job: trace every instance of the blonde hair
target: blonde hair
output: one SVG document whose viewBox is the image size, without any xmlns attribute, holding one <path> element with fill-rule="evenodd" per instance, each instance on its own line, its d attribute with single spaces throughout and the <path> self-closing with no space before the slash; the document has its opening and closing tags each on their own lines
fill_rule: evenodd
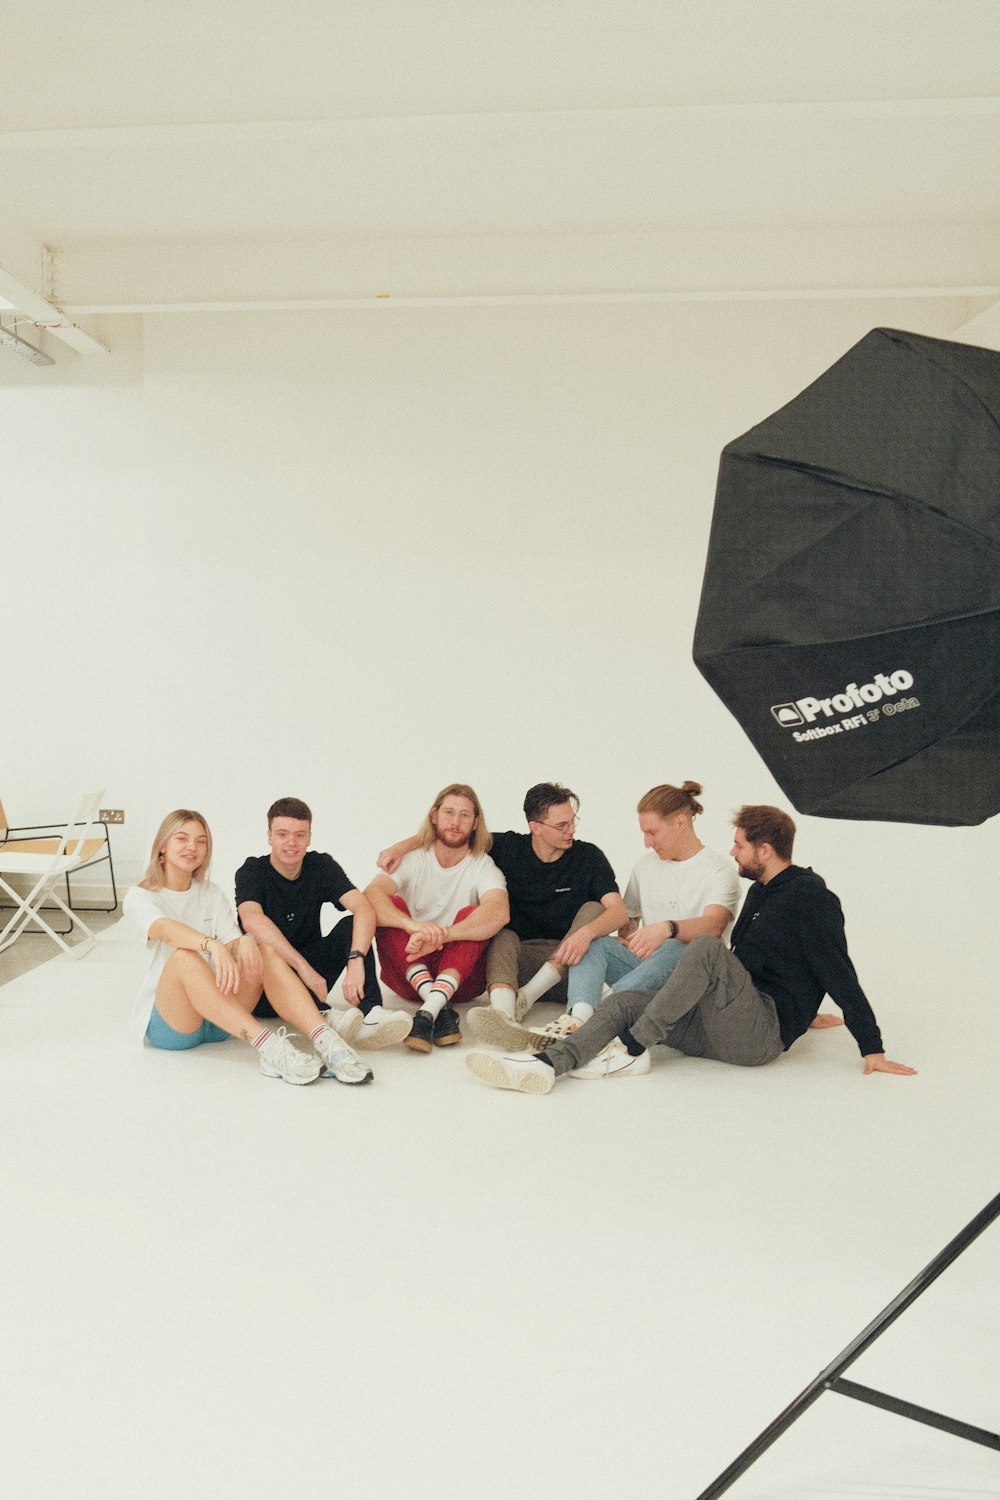
<svg viewBox="0 0 1000 1500">
<path fill-rule="evenodd" d="M 212 836 L 204 816 L 196 811 L 188 809 L 176 809 L 164 818 L 153 840 L 149 863 L 138 885 L 142 888 L 155 891 L 164 888 L 164 879 L 161 858 L 166 843 L 181 826 L 190 821 L 195 821 L 203 827 L 207 840 L 207 853 L 203 862 L 192 875 L 192 881 L 205 881 L 208 877 L 212 853 Z"/>
<path fill-rule="evenodd" d="M 433 845 L 437 836 L 431 817 L 431 813 L 437 812 L 448 796 L 460 796 L 471 801 L 478 821 L 470 845 L 470 851 L 475 857 L 488 853 L 492 845 L 492 836 L 487 827 L 480 802 L 474 790 L 468 784 L 452 783 L 447 786 L 439 793 L 417 832 L 418 847 L 427 848 Z"/>
<path fill-rule="evenodd" d="M 654 787 L 640 799 L 637 808 L 639 814 L 650 813 L 666 818 L 674 816 L 678 813 L 685 813 L 692 818 L 704 810 L 696 798 L 703 793 L 701 785 L 689 780 L 679 788 L 668 784 L 664 784 Z"/>
</svg>

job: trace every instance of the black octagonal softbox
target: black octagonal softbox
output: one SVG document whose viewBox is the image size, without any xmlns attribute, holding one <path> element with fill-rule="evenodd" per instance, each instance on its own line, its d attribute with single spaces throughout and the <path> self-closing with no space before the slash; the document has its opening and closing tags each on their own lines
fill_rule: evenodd
<svg viewBox="0 0 1000 1500">
<path fill-rule="evenodd" d="M 797 810 L 822 816 L 945 824 L 976 824 L 1000 811 L 1000 352 L 876 328 L 791 402 L 723 450 L 694 647 L 697 667 L 739 722 Z"/>
</svg>

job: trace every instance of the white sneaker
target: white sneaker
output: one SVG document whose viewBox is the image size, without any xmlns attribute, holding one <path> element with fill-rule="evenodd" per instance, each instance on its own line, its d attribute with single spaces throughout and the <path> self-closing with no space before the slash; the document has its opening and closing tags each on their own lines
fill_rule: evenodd
<svg viewBox="0 0 1000 1500">
<path fill-rule="evenodd" d="M 363 1014 L 358 1007 L 350 1006 L 343 1009 L 337 1010 L 331 1009 L 320 1014 L 325 1025 L 335 1030 L 342 1039 L 350 1046 L 357 1046 L 357 1037 L 364 1020 Z"/>
<path fill-rule="evenodd" d="M 373 1076 L 371 1070 L 360 1061 L 355 1053 L 334 1028 L 327 1023 L 314 1041 L 314 1045 L 325 1065 L 323 1076 L 333 1078 L 345 1084 L 362 1084 L 370 1082 Z"/>
<path fill-rule="evenodd" d="M 550 1043 L 562 1041 L 569 1035 L 579 1030 L 584 1022 L 572 1016 L 568 1011 L 561 1013 L 544 1027 L 525 1031 L 528 1046 L 535 1051 L 542 1051 Z"/>
<path fill-rule="evenodd" d="M 471 1006 L 466 1017 L 466 1028 L 477 1041 L 506 1049 L 513 1052 L 528 1050 L 531 1046 L 528 1031 L 515 1020 L 494 1006 Z"/>
<path fill-rule="evenodd" d="M 321 1071 L 321 1065 L 316 1057 L 295 1047 L 283 1025 L 276 1032 L 272 1032 L 258 1050 L 260 1072 L 266 1077 L 279 1078 L 288 1083 L 299 1085 L 310 1084 L 318 1078 Z"/>
<path fill-rule="evenodd" d="M 362 1024 L 356 1027 L 350 1038 L 351 1045 L 360 1050 L 375 1050 L 401 1043 L 409 1035 L 412 1025 L 412 1018 L 406 1011 L 388 1010 L 376 1005 L 366 1016 L 362 1016 Z"/>
<path fill-rule="evenodd" d="M 551 1090 L 556 1079 L 554 1069 L 534 1056 L 510 1055 L 505 1056 L 490 1052 L 473 1051 L 466 1056 L 467 1066 L 479 1079 L 490 1086 L 528 1093 L 544 1094 Z"/>
<path fill-rule="evenodd" d="M 587 1064 L 572 1071 L 570 1076 L 577 1079 L 590 1080 L 614 1077 L 635 1077 L 649 1074 L 651 1067 L 650 1052 L 646 1050 L 637 1056 L 630 1054 L 622 1041 L 615 1037 L 598 1055 Z"/>
</svg>

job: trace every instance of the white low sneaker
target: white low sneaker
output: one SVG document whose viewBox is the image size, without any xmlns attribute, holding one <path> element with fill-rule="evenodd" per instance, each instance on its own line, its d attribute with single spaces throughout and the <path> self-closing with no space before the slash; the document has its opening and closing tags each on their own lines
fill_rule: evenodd
<svg viewBox="0 0 1000 1500">
<path fill-rule="evenodd" d="M 358 1007 L 348 1006 L 339 1010 L 331 1009 L 321 1014 L 322 1019 L 326 1025 L 336 1031 L 341 1038 L 350 1046 L 357 1046 L 357 1037 L 364 1020 L 363 1014 Z"/>
<path fill-rule="evenodd" d="M 314 1041 L 314 1045 L 325 1066 L 323 1076 L 333 1078 L 345 1084 L 364 1084 L 372 1081 L 372 1071 L 361 1062 L 353 1050 L 342 1038 L 334 1028 L 327 1023 Z"/>
<path fill-rule="evenodd" d="M 514 1019 L 495 1006 L 471 1006 L 466 1017 L 466 1026 L 471 1035 L 480 1042 L 514 1051 L 528 1050 L 531 1044 L 528 1031 Z"/>
<path fill-rule="evenodd" d="M 532 1055 L 501 1055 L 491 1052 L 474 1051 L 466 1055 L 467 1066 L 481 1081 L 493 1087 L 509 1089 L 527 1093 L 544 1094 L 551 1090 L 557 1077 L 552 1067 Z"/>
<path fill-rule="evenodd" d="M 282 1026 L 276 1032 L 272 1032 L 258 1050 L 260 1072 L 266 1077 L 279 1078 L 288 1083 L 299 1085 L 311 1084 L 320 1076 L 321 1064 L 315 1055 L 302 1051 L 293 1045 L 286 1028 Z"/>
<path fill-rule="evenodd" d="M 650 1052 L 646 1050 L 636 1057 L 630 1054 L 620 1039 L 615 1038 L 590 1062 L 572 1071 L 570 1076 L 577 1079 L 590 1080 L 614 1077 L 636 1077 L 648 1074 L 651 1068 Z"/>
<path fill-rule="evenodd" d="M 361 1024 L 354 1029 L 349 1040 L 351 1045 L 360 1050 L 375 1050 L 402 1043 L 409 1034 L 412 1027 L 412 1017 L 408 1013 L 397 1010 L 388 1010 L 376 1005 L 367 1015 L 362 1016 Z"/>
</svg>

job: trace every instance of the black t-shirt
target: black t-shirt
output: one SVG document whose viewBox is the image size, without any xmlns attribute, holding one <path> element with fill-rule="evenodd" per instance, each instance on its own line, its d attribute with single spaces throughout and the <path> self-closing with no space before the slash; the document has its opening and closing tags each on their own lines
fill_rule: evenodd
<svg viewBox="0 0 1000 1500">
<path fill-rule="evenodd" d="M 532 849 L 530 833 L 504 832 L 494 835 L 490 855 L 507 880 L 510 908 L 510 926 L 521 940 L 539 939 L 560 940 L 566 935 L 580 907 L 587 901 L 599 901 L 606 895 L 620 893 L 612 869 L 604 854 L 594 845 L 576 840 L 557 860 L 548 863 L 539 859 Z"/>
<path fill-rule="evenodd" d="M 355 887 L 339 864 L 328 854 L 310 851 L 305 854 L 299 877 L 289 881 L 275 869 L 268 856 L 249 857 L 237 872 L 235 879 L 235 897 L 237 909 L 242 902 L 251 901 L 260 904 L 265 914 L 279 929 L 288 942 L 300 953 L 304 953 L 321 940 L 320 911 L 324 902 L 332 902 L 339 910 L 344 910 L 342 898 Z"/>
</svg>

